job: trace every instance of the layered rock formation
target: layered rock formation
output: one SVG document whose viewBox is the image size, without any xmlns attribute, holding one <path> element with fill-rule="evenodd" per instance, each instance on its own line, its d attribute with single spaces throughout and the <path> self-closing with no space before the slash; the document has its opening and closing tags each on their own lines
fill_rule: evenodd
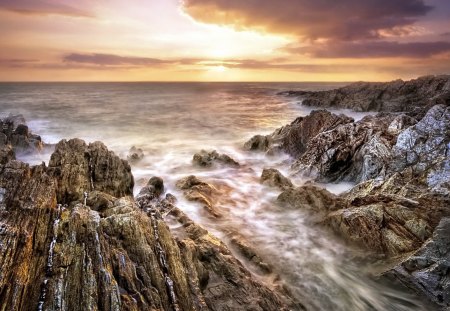
<svg viewBox="0 0 450 311">
<path fill-rule="evenodd" d="M 450 306 L 448 291 L 450 287 L 449 270 L 448 218 L 450 214 L 450 112 L 448 97 L 450 76 L 424 77 L 410 82 L 397 81 L 392 83 L 356 84 L 336 90 L 323 92 L 291 92 L 290 95 L 302 95 L 304 103 L 322 107 L 348 108 L 360 111 L 375 110 L 384 111 L 376 115 L 368 116 L 356 122 L 351 119 L 322 110 L 314 111 L 307 117 L 298 118 L 292 123 L 267 136 L 256 136 L 246 144 L 246 148 L 263 151 L 280 150 L 293 156 L 292 174 L 300 174 L 321 182 L 351 181 L 357 184 L 352 190 L 338 196 L 332 194 L 311 184 L 296 188 L 288 188 L 279 195 L 277 201 L 282 207 L 308 210 L 316 222 L 328 227 L 348 241 L 367 249 L 372 254 L 384 256 L 391 265 L 386 265 L 382 274 L 398 280 L 403 284 L 425 295 L 444 308 Z"/>
<path fill-rule="evenodd" d="M 229 310 L 274 310 L 301 309 L 301 305 L 254 279 L 222 242 L 194 223 L 174 205 L 175 199 L 170 194 L 163 198 L 164 185 L 160 178 L 152 178 L 135 201 L 132 196 L 133 180 L 129 165 L 111 152 L 101 143 L 87 144 L 76 139 L 58 143 L 49 165 L 31 166 L 12 159 L 0 166 L 0 211 L 1 215 L 0 236 L 0 301 L 2 310 Z M 169 213 L 183 226 L 173 234 L 163 218 Z"/>
</svg>

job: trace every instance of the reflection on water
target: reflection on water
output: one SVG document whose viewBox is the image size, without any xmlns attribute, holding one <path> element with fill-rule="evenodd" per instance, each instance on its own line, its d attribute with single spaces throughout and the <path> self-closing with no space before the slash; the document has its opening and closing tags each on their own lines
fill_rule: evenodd
<svg viewBox="0 0 450 311">
<path fill-rule="evenodd" d="M 131 146 L 143 149 L 146 156 L 133 170 L 137 185 L 135 192 L 150 176 L 157 175 L 164 179 L 168 192 L 175 194 L 179 200 L 178 205 L 194 220 L 203 225 L 226 241 L 230 233 L 237 232 L 256 247 L 261 256 L 272 265 L 281 282 L 287 285 L 295 296 L 311 310 L 425 310 L 412 297 L 370 280 L 364 273 L 364 267 L 353 259 L 353 254 L 325 231 L 310 224 L 303 211 L 283 209 L 274 204 L 278 192 L 259 184 L 259 177 L 264 167 L 275 167 L 288 176 L 290 159 L 286 156 L 268 158 L 261 154 L 244 152 L 241 148 L 244 141 L 257 133 L 268 133 L 301 115 L 306 115 L 311 109 L 274 94 L 289 89 L 323 89 L 335 86 L 330 84 L 207 83 L 79 83 L 45 84 L 0 84 L 0 114 L 21 113 L 29 120 L 30 128 L 42 135 L 44 141 L 54 143 L 63 138 L 79 137 L 89 141 L 100 140 L 124 158 Z M 193 174 L 204 180 L 231 190 L 228 196 L 217 203 L 217 207 L 225 214 L 222 220 L 211 220 L 199 205 L 186 201 L 174 185 L 177 179 Z M 242 164 L 240 168 L 218 167 L 200 170 L 191 166 L 192 155 L 201 149 L 214 150 L 229 155 Z M 324 185 L 335 193 L 347 190 L 351 184 Z M 48 160 L 49 153 L 27 160 L 35 163 Z M 269 283 L 276 280 L 275 276 L 264 277 L 255 272 L 256 276 Z M 295 179 L 296 185 L 301 185 L 305 180 Z"/>
</svg>

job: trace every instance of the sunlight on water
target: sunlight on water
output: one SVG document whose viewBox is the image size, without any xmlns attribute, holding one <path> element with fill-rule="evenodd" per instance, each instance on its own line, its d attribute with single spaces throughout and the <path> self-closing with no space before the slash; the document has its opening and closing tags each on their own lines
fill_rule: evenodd
<svg viewBox="0 0 450 311">
<path fill-rule="evenodd" d="M 184 84 L 142 83 L 66 84 L 0 84 L 2 96 L 0 100 L 1 114 L 23 113 L 33 131 L 42 135 L 44 142 L 55 143 L 63 138 L 79 137 L 89 141 L 101 140 L 124 159 L 132 145 L 143 149 L 146 157 L 133 168 L 137 192 L 152 175 L 164 178 L 167 191 L 177 196 L 179 206 L 195 221 L 201 224 L 226 241 L 230 234 L 237 232 L 256 248 L 262 257 L 274 267 L 274 275 L 267 277 L 260 275 L 249 264 L 248 267 L 263 281 L 287 284 L 294 296 L 312 310 L 425 310 L 413 297 L 372 280 L 364 274 L 365 265 L 355 262 L 353 253 L 326 231 L 311 224 L 306 213 L 299 210 L 287 210 L 277 206 L 274 201 L 280 192 L 259 184 L 259 178 L 264 167 L 273 167 L 288 175 L 291 160 L 287 156 L 267 157 L 262 154 L 245 152 L 242 148 L 243 143 L 254 134 L 266 134 L 302 115 L 308 114 L 312 109 L 274 94 L 287 89 L 324 89 L 333 85 L 315 84 L 228 84 L 224 83 Z M 176 180 L 192 174 L 228 193 L 219 199 L 216 206 L 224 216 L 221 220 L 212 220 L 200 205 L 187 201 L 175 186 Z M 192 166 L 192 155 L 202 149 L 213 150 L 228 154 L 241 164 L 240 168 L 218 167 L 200 169 Z M 51 148 L 42 154 L 24 159 L 31 163 L 48 162 Z M 352 184 L 323 185 L 335 194 L 351 189 Z M 301 185 L 305 180 L 295 179 L 296 186 Z M 281 277 L 276 281 L 275 273 Z"/>
</svg>

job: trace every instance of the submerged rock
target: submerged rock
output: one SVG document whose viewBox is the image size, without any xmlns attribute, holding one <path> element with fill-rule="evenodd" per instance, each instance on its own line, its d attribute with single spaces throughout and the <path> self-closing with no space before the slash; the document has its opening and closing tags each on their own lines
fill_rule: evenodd
<svg viewBox="0 0 450 311">
<path fill-rule="evenodd" d="M 128 162 L 132 164 L 136 164 L 140 162 L 144 157 L 145 156 L 143 150 L 134 146 L 132 146 L 129 151 L 127 157 Z"/>
<path fill-rule="evenodd" d="M 198 153 L 194 154 L 193 159 L 193 164 L 202 167 L 209 167 L 213 166 L 214 163 L 216 163 L 233 167 L 239 167 L 239 163 L 229 156 L 225 154 L 220 154 L 214 150 L 215 151 L 208 152 L 204 150 L 202 150 Z"/>
</svg>

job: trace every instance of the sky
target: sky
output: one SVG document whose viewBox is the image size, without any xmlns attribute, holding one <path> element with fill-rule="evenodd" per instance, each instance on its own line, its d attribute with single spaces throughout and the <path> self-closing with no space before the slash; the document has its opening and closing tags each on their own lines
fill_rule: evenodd
<svg viewBox="0 0 450 311">
<path fill-rule="evenodd" d="M 362 81 L 385 81 L 399 78 L 409 79 L 424 75 L 450 73 L 450 0 L 170 0 L 0 0 L 0 81 Z"/>
</svg>

